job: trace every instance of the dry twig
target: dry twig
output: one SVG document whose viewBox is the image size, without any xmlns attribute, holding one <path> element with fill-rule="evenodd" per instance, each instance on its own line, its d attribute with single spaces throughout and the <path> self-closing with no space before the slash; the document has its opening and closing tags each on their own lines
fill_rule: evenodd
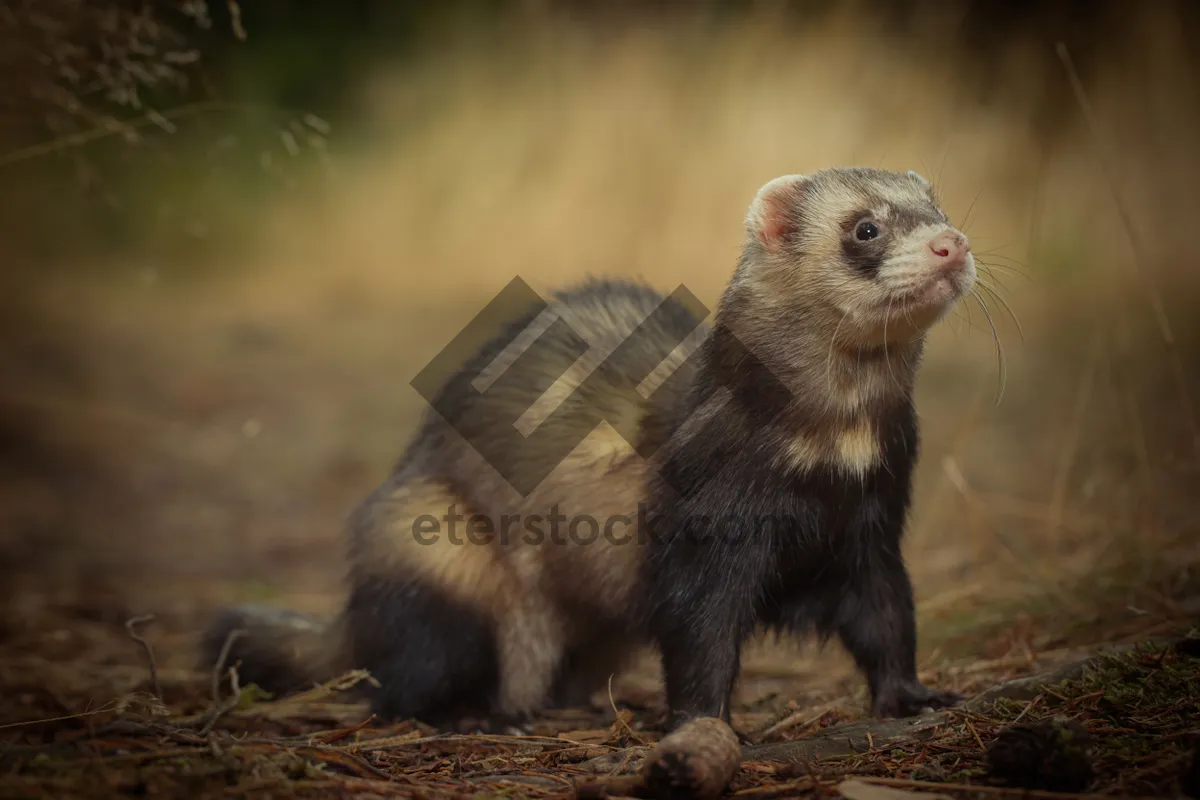
<svg viewBox="0 0 1200 800">
<path fill-rule="evenodd" d="M 152 621 L 156 618 L 152 614 L 133 617 L 126 621 L 125 626 L 129 636 L 142 647 L 146 655 L 154 694 L 161 702 L 162 693 L 155 656 L 152 648 L 148 641 L 136 632 L 136 626 Z"/>
</svg>

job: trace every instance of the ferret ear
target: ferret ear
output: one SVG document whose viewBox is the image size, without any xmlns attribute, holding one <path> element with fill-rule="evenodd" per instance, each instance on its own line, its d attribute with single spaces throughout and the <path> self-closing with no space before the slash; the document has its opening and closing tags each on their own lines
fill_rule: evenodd
<svg viewBox="0 0 1200 800">
<path fill-rule="evenodd" d="M 909 170 L 906 174 L 909 177 L 915 180 L 928 190 L 931 184 L 925 177 L 913 170 Z"/>
<path fill-rule="evenodd" d="M 786 175 L 774 179 L 760 188 L 749 209 L 746 219 L 746 230 L 766 247 L 769 252 L 777 252 L 785 240 L 796 233 L 801 222 L 801 208 L 810 177 L 803 175 Z"/>
</svg>

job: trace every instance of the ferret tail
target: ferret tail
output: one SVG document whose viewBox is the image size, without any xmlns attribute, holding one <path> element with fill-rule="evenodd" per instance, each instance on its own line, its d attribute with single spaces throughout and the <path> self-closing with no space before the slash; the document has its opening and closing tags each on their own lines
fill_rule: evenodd
<svg viewBox="0 0 1200 800">
<path fill-rule="evenodd" d="M 289 611 L 258 605 L 243 605 L 222 609 L 205 632 L 200 645 L 201 669 L 213 670 L 220 661 L 224 673 L 231 667 L 236 669 L 240 686 L 255 684 L 261 689 L 278 696 L 304 690 L 333 679 L 345 671 L 347 662 L 344 632 L 340 619 L 325 620 Z"/>
</svg>

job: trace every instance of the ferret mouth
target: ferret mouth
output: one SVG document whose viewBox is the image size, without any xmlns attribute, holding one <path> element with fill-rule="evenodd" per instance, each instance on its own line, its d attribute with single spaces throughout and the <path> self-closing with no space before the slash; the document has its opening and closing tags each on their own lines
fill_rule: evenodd
<svg viewBox="0 0 1200 800">
<path fill-rule="evenodd" d="M 893 294 L 881 304 L 885 309 L 889 308 L 894 312 L 903 312 L 922 310 L 935 310 L 947 307 L 962 298 L 968 289 L 965 278 L 965 273 L 958 271 L 937 273 L 915 287 Z"/>
</svg>

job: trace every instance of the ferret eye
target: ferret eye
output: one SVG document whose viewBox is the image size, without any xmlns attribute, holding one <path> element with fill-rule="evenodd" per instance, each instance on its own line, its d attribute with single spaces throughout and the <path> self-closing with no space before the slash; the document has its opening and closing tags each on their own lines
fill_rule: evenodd
<svg viewBox="0 0 1200 800">
<path fill-rule="evenodd" d="M 879 236 L 879 231 L 877 227 L 874 223 L 867 221 L 862 221 L 857 227 L 855 233 L 857 239 L 861 241 L 867 241 L 875 238 Z"/>
</svg>

